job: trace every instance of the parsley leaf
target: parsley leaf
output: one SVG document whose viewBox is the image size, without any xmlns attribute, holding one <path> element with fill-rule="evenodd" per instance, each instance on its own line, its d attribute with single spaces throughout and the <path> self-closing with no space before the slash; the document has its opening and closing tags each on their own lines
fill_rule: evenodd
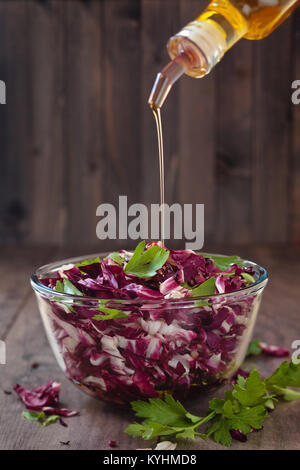
<svg viewBox="0 0 300 470">
<path fill-rule="evenodd" d="M 215 293 L 215 283 L 216 279 L 213 277 L 211 277 L 201 284 L 195 288 L 191 289 L 191 292 L 193 297 L 204 296 L 209 296 Z"/>
<path fill-rule="evenodd" d="M 229 424 L 232 429 L 239 430 L 243 433 L 246 434 L 250 432 L 252 428 L 256 429 L 260 429 L 265 418 L 267 414 L 266 408 L 262 405 L 258 405 L 250 408 L 242 408 L 241 411 L 233 415 L 229 420 Z"/>
<path fill-rule="evenodd" d="M 264 382 L 260 377 L 258 370 L 254 368 L 247 379 L 243 379 L 240 375 L 237 383 L 234 387 L 233 396 L 235 398 L 244 406 L 253 406 L 261 403 L 262 399 L 267 392 L 266 386 Z"/>
<path fill-rule="evenodd" d="M 298 392 L 292 389 L 275 386 L 272 387 L 273 390 L 279 398 L 283 399 L 285 401 L 292 401 L 300 399 L 300 392 Z M 271 407 L 270 407 L 271 409 L 273 408 Z"/>
<path fill-rule="evenodd" d="M 160 268 L 164 265 L 167 260 L 169 256 L 169 251 L 159 247 L 160 246 L 155 245 L 151 247 L 145 251 L 145 241 L 143 241 L 138 244 L 131 258 L 126 265 L 124 269 L 124 273 L 132 274 L 138 277 L 144 278 L 153 277 Z"/>
<path fill-rule="evenodd" d="M 219 420 L 215 421 L 214 422 L 210 429 L 208 430 L 207 435 L 208 437 L 212 435 L 213 435 L 214 439 L 217 443 L 220 443 L 225 446 L 230 446 L 232 439 L 230 432 L 230 423 L 226 419 L 221 417 Z"/>
<path fill-rule="evenodd" d="M 249 433 L 251 428 L 260 429 L 267 414 L 264 404 L 255 405 L 257 402 L 261 402 L 266 390 L 264 385 L 260 378 L 258 371 L 254 369 L 246 380 L 239 376 L 240 382 L 234 386 L 233 392 L 227 391 L 225 395 L 226 398 L 221 400 L 217 398 L 212 399 L 209 406 L 216 414 L 214 418 L 213 423 L 206 433 L 207 437 L 212 435 L 216 441 L 226 446 L 231 445 L 231 429 L 239 430 L 245 434 Z M 254 392 L 255 396 L 250 395 Z M 242 384 L 244 387 L 242 390 Z"/>
<path fill-rule="evenodd" d="M 199 286 L 193 287 L 192 287 L 186 282 L 182 282 L 180 285 L 186 289 L 188 289 L 192 295 L 192 297 L 196 297 L 204 295 L 210 295 L 214 293 L 215 291 L 215 282 L 214 282 L 210 280 L 215 278 L 210 278 L 208 279 Z M 195 307 L 204 307 L 207 305 L 212 305 L 212 303 L 207 301 L 208 300 L 195 300 L 195 304 L 194 302 Z M 209 282 L 203 287 L 201 286 L 207 282 L 208 280 Z M 211 292 L 211 294 L 207 294 L 207 292 Z M 201 287 L 203 288 L 201 289 L 198 288 Z M 213 287 L 213 292 L 212 290 Z"/>
<path fill-rule="evenodd" d="M 291 362 L 284 361 L 280 366 L 268 379 L 262 379 L 257 369 L 253 368 L 248 378 L 238 377 L 237 382 L 232 389 L 225 392 L 225 399 L 214 398 L 210 401 L 208 414 L 203 418 L 191 414 L 177 401 L 170 395 L 165 394 L 164 399 L 158 398 L 152 398 L 147 401 L 137 401 L 130 404 L 138 417 L 144 418 L 143 423 L 135 423 L 127 427 L 126 433 L 135 436 L 140 436 L 146 439 L 165 435 L 193 439 L 197 436 L 203 439 L 210 437 L 222 445 L 229 446 L 232 440 L 231 431 L 238 430 L 244 434 L 248 434 L 253 429 L 261 429 L 264 420 L 268 415 L 268 410 L 274 408 L 274 403 L 279 398 L 290 400 L 300 399 L 300 392 L 285 387 L 300 387 L 300 364 L 296 365 Z M 200 433 L 197 429 L 211 420 L 210 426 L 205 433 Z"/>
<path fill-rule="evenodd" d="M 145 439 L 150 439 L 157 436 L 173 435 L 175 437 L 183 437 L 193 439 L 200 434 L 195 431 L 199 426 L 210 419 L 212 415 L 202 418 L 188 413 L 180 402 L 175 400 L 171 395 L 165 393 L 164 400 L 157 398 L 150 398 L 147 402 L 139 400 L 131 403 L 133 409 L 138 417 L 146 418 L 141 424 L 137 423 L 128 426 L 125 432 L 130 435 L 143 437 Z"/>
<path fill-rule="evenodd" d="M 97 263 L 101 263 L 101 261 L 100 257 L 95 257 L 97 258 L 85 260 L 81 262 L 74 265 L 76 267 L 78 267 L 90 265 Z"/>
<path fill-rule="evenodd" d="M 27 410 L 26 410 L 22 412 L 22 416 L 28 420 L 30 421 L 34 421 L 38 422 L 44 427 L 56 422 L 56 421 L 60 419 L 60 415 L 51 415 L 47 417 L 43 411 L 39 413 L 35 411 Z"/>
<path fill-rule="evenodd" d="M 176 435 L 177 431 L 173 427 L 162 425 L 156 422 L 144 422 L 140 424 L 136 423 L 132 424 L 127 427 L 125 431 L 126 434 L 138 437 L 139 436 L 146 440 L 148 440 L 158 436 Z"/>
<path fill-rule="evenodd" d="M 256 355 L 254 356 L 261 354 L 262 350 L 263 349 L 259 346 L 260 340 L 261 339 L 254 339 L 256 340 L 252 340 L 249 345 L 248 348 L 246 356 L 247 357 L 251 355 Z"/>
<path fill-rule="evenodd" d="M 209 306 L 213 305 L 212 303 L 205 300 L 195 300 L 194 302 L 194 306 L 197 307 Z"/>
<path fill-rule="evenodd" d="M 60 416 L 58 415 L 51 415 L 49 416 L 42 422 L 42 426 L 45 427 L 49 425 L 50 424 L 54 423 L 60 419 Z"/>
<path fill-rule="evenodd" d="M 212 259 L 212 260 L 217 267 L 222 271 L 224 271 L 228 269 L 233 264 L 242 265 L 244 264 L 242 259 L 238 256 L 237 255 L 229 256 L 208 255 L 207 254 L 199 253 L 201 255 L 206 258 Z"/>
<path fill-rule="evenodd" d="M 241 275 L 243 278 L 243 279 L 247 281 L 247 285 L 249 285 L 255 283 L 256 281 L 254 277 L 248 273 L 244 272 L 242 272 Z"/>
<path fill-rule="evenodd" d="M 92 317 L 92 319 L 97 320 L 108 320 L 122 318 L 126 318 L 128 317 L 125 312 L 124 312 L 121 310 L 110 308 L 102 307 L 99 307 L 97 310 L 105 314 L 103 315 L 96 315 Z"/>
<path fill-rule="evenodd" d="M 165 400 L 158 398 L 151 398 L 146 402 L 141 400 L 132 402 L 131 405 L 137 416 L 159 422 L 161 424 L 166 425 L 176 426 L 180 427 L 190 423 L 190 419 L 186 418 L 186 414 L 187 412 L 180 402 L 175 400 L 171 395 L 167 394 L 165 396 Z"/>
<path fill-rule="evenodd" d="M 39 412 L 28 410 L 26 410 L 22 412 L 22 416 L 28 420 L 31 421 L 42 421 L 45 417 L 45 413 L 43 412 L 37 413 Z"/>
<path fill-rule="evenodd" d="M 295 387 L 300 388 L 300 364 L 295 364 L 291 361 L 283 361 L 279 367 L 266 381 L 266 385 L 268 389 L 275 390 L 276 393 L 276 388 L 280 388 L 283 389 L 287 387 Z"/>
<path fill-rule="evenodd" d="M 65 286 L 65 284 L 58 280 L 56 283 L 55 290 L 62 293 L 66 293 Z M 74 309 L 71 305 L 64 303 L 60 304 L 71 313 L 76 313 Z M 74 289 L 72 292 L 76 290 L 81 293 L 80 294 L 82 297 L 83 295 L 76 287 L 72 285 L 70 281 L 68 281 L 72 286 Z M 58 297 L 55 297 L 55 301 L 59 303 L 61 303 L 60 300 L 62 300 Z M 67 285 L 67 291 L 69 287 Z M 80 295 L 78 294 L 73 294 L 76 295 Z M 65 279 L 64 282 L 66 281 Z M 71 302 L 73 302 L 72 300 Z"/>
<path fill-rule="evenodd" d="M 56 291 L 64 293 L 64 287 L 62 282 L 58 280 L 56 283 L 55 289 Z"/>
<path fill-rule="evenodd" d="M 124 259 L 121 255 L 121 254 L 117 252 L 113 252 L 111 253 L 106 257 L 111 259 L 113 260 L 121 266 L 123 265 L 125 260 Z"/>
<path fill-rule="evenodd" d="M 209 408 L 213 411 L 218 414 L 222 414 L 223 408 L 225 401 L 224 399 L 214 398 L 209 402 Z"/>
<path fill-rule="evenodd" d="M 61 281 L 57 281 L 56 284 L 55 290 L 56 290 L 59 292 L 66 293 L 71 295 L 80 296 L 84 296 L 84 294 L 78 289 L 67 279 L 63 279 L 63 284 Z"/>
</svg>

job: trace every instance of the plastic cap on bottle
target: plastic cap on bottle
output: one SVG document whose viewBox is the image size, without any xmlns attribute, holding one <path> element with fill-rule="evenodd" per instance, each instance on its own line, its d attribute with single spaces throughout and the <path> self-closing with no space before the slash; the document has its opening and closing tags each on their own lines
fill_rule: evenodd
<svg viewBox="0 0 300 470">
<path fill-rule="evenodd" d="M 198 50 L 199 61 L 202 66 L 188 68 L 186 72 L 187 74 L 195 77 L 199 77 L 209 73 L 212 68 L 218 63 L 223 56 L 227 47 L 226 38 L 220 27 L 215 22 L 210 20 L 202 21 L 197 21 L 197 20 L 190 23 L 169 40 L 168 48 L 171 59 L 172 58 L 177 55 L 177 47 L 183 48 L 191 47 L 196 55 Z"/>
</svg>

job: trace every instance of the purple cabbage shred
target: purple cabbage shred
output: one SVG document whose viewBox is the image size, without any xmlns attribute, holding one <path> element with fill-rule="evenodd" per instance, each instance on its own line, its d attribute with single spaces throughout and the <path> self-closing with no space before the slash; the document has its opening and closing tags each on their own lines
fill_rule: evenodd
<svg viewBox="0 0 300 470">
<path fill-rule="evenodd" d="M 197 254 L 190 250 L 171 250 L 167 260 L 151 279 L 138 277 L 123 271 L 132 254 L 121 250 L 119 254 L 124 258 L 123 266 L 109 257 L 88 265 L 62 267 L 54 276 L 40 279 L 45 286 L 55 289 L 57 281 L 63 282 L 66 278 L 84 295 L 75 302 L 71 303 L 55 296 L 42 298 L 42 316 L 52 333 L 55 354 L 69 379 L 92 396 L 120 403 L 131 401 L 138 398 L 158 397 L 164 390 L 183 396 L 189 391 L 205 390 L 225 380 L 229 371 L 237 368 L 236 357 L 242 341 L 247 341 L 251 333 L 247 328 L 253 311 L 256 294 L 242 290 L 248 285 L 242 274 L 246 273 L 254 275 L 252 268 L 235 264 L 222 273 L 212 259 Z M 56 382 L 50 382 L 47 388 L 27 391 L 18 385 L 18 392 L 29 409 L 44 409 L 49 406 L 55 409 L 58 393 Z M 192 297 L 193 290 L 212 277 L 215 278 L 215 291 L 209 295 L 220 294 L 215 297 L 206 296 L 204 301 Z M 120 309 L 124 313 L 117 318 L 103 319 L 98 317 Z M 67 411 L 60 409 L 60 415 L 66 416 Z M 228 298 L 224 293 L 233 293 Z M 101 313 L 101 306 L 106 310 Z"/>
</svg>

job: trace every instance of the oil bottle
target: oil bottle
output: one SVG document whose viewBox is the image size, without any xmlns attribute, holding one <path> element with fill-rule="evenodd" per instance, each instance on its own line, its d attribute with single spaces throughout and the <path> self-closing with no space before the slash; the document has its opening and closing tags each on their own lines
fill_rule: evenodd
<svg viewBox="0 0 300 470">
<path fill-rule="evenodd" d="M 192 77 L 199 78 L 209 73 L 212 69 L 221 59 L 225 53 L 241 38 L 251 39 L 262 39 L 274 31 L 300 4 L 300 0 L 212 0 L 205 10 L 192 22 L 187 25 L 168 41 L 168 51 L 172 60 L 157 76 L 149 99 L 149 103 L 152 109 L 161 107 L 174 83 L 185 73 Z"/>
</svg>

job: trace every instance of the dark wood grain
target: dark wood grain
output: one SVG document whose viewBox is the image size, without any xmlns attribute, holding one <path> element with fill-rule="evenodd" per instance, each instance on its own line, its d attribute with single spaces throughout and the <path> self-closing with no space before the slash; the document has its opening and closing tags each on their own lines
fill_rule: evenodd
<svg viewBox="0 0 300 470">
<path fill-rule="evenodd" d="M 160 203 L 158 146 L 155 122 L 154 117 L 148 105 L 148 99 L 157 74 L 170 60 L 166 49 L 166 45 L 169 38 L 180 26 L 179 0 L 167 0 L 160 2 L 149 0 L 141 0 L 141 43 L 142 53 L 141 76 L 141 97 L 140 110 L 142 121 L 141 137 L 142 141 L 142 171 L 141 175 L 143 183 L 141 195 L 142 201 L 147 204 Z M 178 86 L 175 86 L 162 111 L 162 121 L 165 157 L 165 199 L 167 203 L 173 203 L 177 197 L 176 186 L 176 180 L 178 175 L 179 159 L 179 117 Z"/>
<path fill-rule="evenodd" d="M 282 71 L 291 71 L 292 45 L 291 27 L 292 23 L 290 18 L 277 29 L 271 36 L 255 44 L 253 115 L 253 133 L 252 137 L 253 153 L 253 227 L 255 239 L 260 241 L 262 237 L 268 242 L 286 242 L 288 238 L 288 190 L 289 160 L 291 128 L 291 101 L 290 97 L 291 75 Z"/>
<path fill-rule="evenodd" d="M 1 251 L 1 269 L 5 270 L 7 278 L 12 286 L 17 278 L 19 306 L 12 295 L 7 300 L 6 309 L 1 309 L 0 326 L 5 324 L 4 315 L 15 315 L 14 320 L 5 337 L 7 346 L 7 365 L 0 367 L 0 402 L 1 416 L 0 449 L 65 449 L 60 441 L 70 441 L 70 449 L 109 449 L 109 439 L 117 440 L 118 449 L 128 449 L 154 446 L 154 442 L 143 442 L 125 435 L 123 431 L 134 418 L 128 409 L 118 407 L 89 398 L 67 381 L 55 361 L 44 333 L 33 293 L 28 298 L 28 273 L 37 267 L 36 263 L 48 261 L 76 254 L 71 247 L 55 251 L 46 249 L 37 251 L 35 248 L 23 250 L 14 248 L 19 260 L 23 261 L 23 268 L 14 269 L 11 265 L 10 252 Z M 300 250 L 296 248 L 285 248 L 278 246 L 244 246 L 239 252 L 242 257 L 253 259 L 267 268 L 269 272 L 270 280 L 265 292 L 255 329 L 255 336 L 267 341 L 290 349 L 291 343 L 294 339 L 299 339 L 299 329 L 298 325 L 299 307 L 298 275 L 300 267 Z M 16 381 L 30 388 L 54 379 L 62 383 L 61 399 L 64 405 L 81 412 L 81 416 L 68 419 L 68 429 L 56 423 L 42 430 L 38 424 L 26 421 L 21 415 L 23 406 L 15 394 L 7 395 L 2 390 L 11 390 Z M 288 404 L 279 404 L 276 409 L 265 422 L 263 431 L 251 434 L 247 443 L 233 442 L 231 449 L 300 449 L 299 439 L 300 403 L 295 402 Z M 270 374 L 280 363 L 279 359 L 262 357 L 248 362 L 247 367 L 255 363 L 263 375 Z M 205 413 L 211 394 L 203 394 L 198 399 L 186 400 L 185 405 L 190 411 L 198 414 Z M 179 441 L 178 449 L 221 449 L 219 445 L 210 441 L 197 440 L 195 442 Z M 210 247 L 216 252 L 223 252 L 225 247 Z M 31 362 L 37 362 L 40 366 L 35 369 L 30 368 Z M 236 252 L 236 247 L 227 247 L 227 252 Z M 1 285 L 2 293 L 7 291 Z M 222 395 L 222 389 L 217 393 Z"/>
<path fill-rule="evenodd" d="M 0 2 L 0 23 L 1 39 L 0 70 L 1 78 L 6 84 L 6 102 L 11 104 L 2 105 L 0 111 L 1 146 L 0 171 L 1 176 L 0 195 L 0 241 L 22 241 L 26 236 L 28 228 L 28 213 L 30 209 L 28 202 L 30 191 L 31 118 L 32 100 L 29 68 L 29 2 L 20 1 L 18 2 Z"/>
<path fill-rule="evenodd" d="M 166 45 L 168 38 L 196 16 L 209 2 L 193 0 L 67 0 L 49 0 L 45 2 L 34 0 L 0 0 L 0 78 L 7 84 L 7 105 L 0 105 L 0 240 L 9 243 L 17 240 L 26 243 L 62 244 L 77 243 L 96 244 L 96 207 L 103 202 L 117 203 L 119 194 L 128 195 L 129 203 L 142 202 L 148 204 L 159 201 L 159 183 L 157 145 L 154 121 L 147 104 L 147 99 L 156 75 L 168 60 Z M 166 173 L 166 201 L 173 202 L 205 203 L 206 239 L 219 243 L 229 237 L 236 243 L 267 242 L 300 242 L 299 145 L 299 106 L 291 104 L 291 81 L 299 78 L 299 11 L 269 37 L 261 41 L 242 41 L 233 47 L 210 75 L 202 80 L 195 80 L 185 77 L 175 86 L 163 109 Z"/>
<path fill-rule="evenodd" d="M 47 262 L 53 251 L 51 248 L 41 248 L 37 247 L 33 250 L 30 248 L 10 247 L 5 248 L 1 247 L 0 252 L 1 263 L 0 264 L 1 287 L 0 294 L 0 339 L 4 339 L 14 324 L 15 319 L 21 311 L 27 298 L 31 292 L 29 281 L 31 275 L 34 269 Z M 7 275 L 8 269 L 12 269 L 13 265 L 14 276 Z"/>
<path fill-rule="evenodd" d="M 66 224 L 66 186 L 64 166 L 65 159 L 64 132 L 65 86 L 63 72 L 64 50 L 64 17 L 63 2 L 51 1 L 46 6 L 39 2 L 29 1 L 28 5 L 29 39 L 29 62 L 26 66 L 30 76 L 30 87 L 32 95 L 32 104 L 30 116 L 31 127 L 30 142 L 30 153 L 28 161 L 30 165 L 30 199 L 29 220 L 27 237 L 37 244 L 42 240 L 46 243 L 57 243 L 62 242 Z"/>
<path fill-rule="evenodd" d="M 111 202 L 117 204 L 119 195 L 128 195 L 128 203 L 132 204 L 139 198 L 141 183 L 139 176 L 141 164 L 140 133 L 140 116 L 139 112 L 141 83 L 140 72 L 141 55 L 138 46 L 140 39 L 140 24 L 141 6 L 139 0 L 117 0 L 113 2 L 105 0 L 105 18 L 104 22 L 105 42 L 105 94 L 104 98 L 105 106 L 105 128 L 106 142 L 105 157 L 107 165 L 107 179 L 104 183 L 105 193 L 105 202 Z"/>
<path fill-rule="evenodd" d="M 216 126 L 216 203 L 218 216 L 214 226 L 217 232 L 217 239 L 219 243 L 230 238 L 233 243 L 248 243 L 252 225 L 252 212 L 250 203 L 252 192 L 252 150 L 251 145 L 253 121 L 252 116 L 253 101 L 252 76 L 251 71 L 254 66 L 253 59 L 253 41 L 242 40 L 225 55 L 224 59 L 214 71 L 217 83 L 215 116 Z"/>
<path fill-rule="evenodd" d="M 180 203 L 205 204 L 205 237 L 210 239 L 214 237 L 213 233 L 216 221 L 215 202 L 216 179 L 215 174 L 215 146 L 216 102 L 215 74 L 213 73 L 205 78 L 196 80 L 189 77 L 183 77 L 180 83 L 179 120 L 179 133 L 180 137 L 178 183 L 178 195 Z M 187 2 L 183 0 L 181 4 L 181 24 L 183 25 L 199 15 L 199 1 Z"/>
<path fill-rule="evenodd" d="M 100 2 L 91 2 L 87 4 L 80 2 L 60 2 L 63 6 L 65 35 L 64 40 L 64 60 L 65 112 L 64 116 L 65 148 L 65 154 L 63 159 L 66 202 L 66 210 L 64 211 L 65 225 L 63 232 L 64 241 L 71 243 L 92 243 L 96 238 L 96 208 L 105 198 L 105 182 L 107 178 L 107 170 L 109 158 L 106 147 L 104 126 L 105 104 L 105 62 L 103 33 L 104 27 L 104 4 Z"/>
<path fill-rule="evenodd" d="M 300 125 L 300 104 L 296 105 L 292 104 L 292 152 L 290 181 L 291 185 L 290 190 L 290 207 L 289 216 L 291 239 L 292 241 L 297 243 L 300 238 L 300 211 L 299 207 L 300 193 L 300 131 L 299 133 Z M 300 57 L 299 53 L 300 43 L 300 9 L 298 8 L 295 12 L 293 19 L 292 17 L 293 31 L 292 45 L 293 51 L 292 81 L 299 80 L 300 74 Z"/>
</svg>

